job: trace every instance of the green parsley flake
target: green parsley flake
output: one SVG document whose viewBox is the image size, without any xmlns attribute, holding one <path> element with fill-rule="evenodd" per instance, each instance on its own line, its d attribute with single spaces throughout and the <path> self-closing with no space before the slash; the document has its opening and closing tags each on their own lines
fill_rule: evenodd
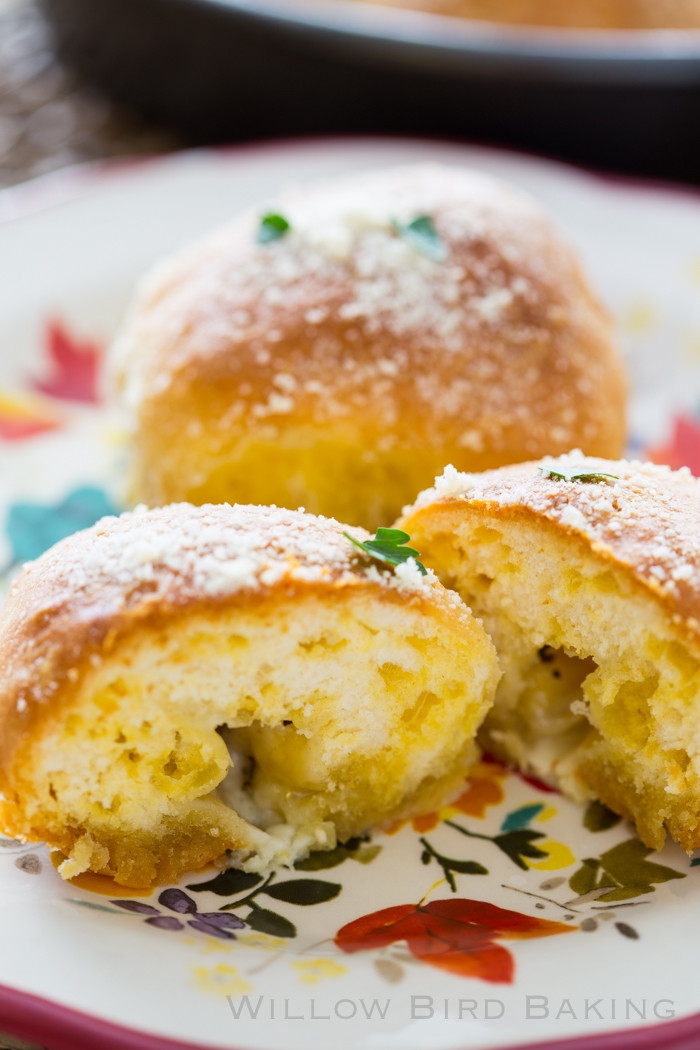
<svg viewBox="0 0 700 1050">
<path fill-rule="evenodd" d="M 259 227 L 256 239 L 258 244 L 266 244 L 280 239 L 286 235 L 291 228 L 289 223 L 283 216 L 273 213 L 268 213 L 261 218 Z"/>
<path fill-rule="evenodd" d="M 537 467 L 543 477 L 572 482 L 579 481 L 586 483 L 607 483 L 607 479 L 619 480 L 619 477 L 614 475 L 596 471 L 583 471 L 579 468 L 553 467 Z"/>
<path fill-rule="evenodd" d="M 445 260 L 447 256 L 445 246 L 435 228 L 432 218 L 427 215 L 421 215 L 406 225 L 394 220 L 393 225 L 398 235 L 414 248 L 418 252 L 435 261 L 440 262 Z"/>
<path fill-rule="evenodd" d="M 414 558 L 421 575 L 428 575 L 425 567 L 417 560 L 420 556 L 418 551 L 404 545 L 410 538 L 409 534 L 397 529 L 378 528 L 374 539 L 362 542 L 355 539 L 345 531 L 343 535 L 366 554 L 373 558 L 393 566 L 406 563 L 410 558 Z"/>
</svg>

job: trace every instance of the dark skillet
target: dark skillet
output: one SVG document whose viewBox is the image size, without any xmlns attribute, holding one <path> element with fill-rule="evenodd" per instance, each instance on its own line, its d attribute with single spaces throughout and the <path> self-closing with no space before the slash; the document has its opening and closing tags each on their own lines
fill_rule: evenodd
<svg viewBox="0 0 700 1050">
<path fill-rule="evenodd" d="M 614 170 L 700 181 L 700 31 L 581 32 L 510 28 L 338 0 L 42 0 L 54 26 L 61 53 L 110 94 L 198 143 L 329 132 L 421 133 L 508 144 Z"/>
</svg>

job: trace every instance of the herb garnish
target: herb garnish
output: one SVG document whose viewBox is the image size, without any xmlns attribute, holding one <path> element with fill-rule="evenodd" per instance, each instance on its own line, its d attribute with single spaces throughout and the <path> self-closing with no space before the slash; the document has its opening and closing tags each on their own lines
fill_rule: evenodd
<svg viewBox="0 0 700 1050">
<path fill-rule="evenodd" d="M 268 213 L 261 218 L 259 227 L 256 239 L 258 244 L 264 244 L 272 242 L 285 236 L 290 229 L 290 224 L 283 216 L 273 213 Z"/>
<path fill-rule="evenodd" d="M 390 565 L 398 565 L 406 563 L 410 558 L 414 558 L 421 575 L 427 575 L 427 571 L 418 559 L 420 555 L 418 551 L 404 545 L 410 538 L 409 534 L 397 529 L 389 529 L 379 527 L 374 538 L 363 542 L 358 541 L 346 532 L 342 534 L 352 543 L 371 557 Z"/>
<path fill-rule="evenodd" d="M 543 477 L 573 482 L 574 481 L 580 481 L 586 483 L 606 483 L 606 479 L 620 480 L 618 476 L 598 471 L 586 471 L 579 468 L 553 467 L 538 467 L 538 470 L 542 473 Z"/>
<path fill-rule="evenodd" d="M 409 223 L 403 224 L 394 219 L 393 226 L 397 233 L 418 252 L 438 262 L 444 261 L 447 255 L 445 247 L 435 228 L 432 218 L 428 215 L 420 215 Z"/>
</svg>

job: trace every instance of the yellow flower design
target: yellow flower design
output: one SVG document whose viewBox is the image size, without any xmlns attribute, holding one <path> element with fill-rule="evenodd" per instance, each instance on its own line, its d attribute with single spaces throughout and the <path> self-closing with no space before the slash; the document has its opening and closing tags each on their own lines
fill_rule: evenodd
<svg viewBox="0 0 700 1050">
<path fill-rule="evenodd" d="M 225 964 L 219 964 L 213 967 L 194 967 L 193 972 L 196 984 L 200 991 L 210 994 L 225 996 L 243 995 L 251 992 L 252 986 L 240 977 L 236 968 Z"/>
<path fill-rule="evenodd" d="M 654 331 L 657 326 L 657 312 L 653 304 L 642 300 L 629 303 L 622 316 L 622 323 L 629 333 L 637 335 L 643 335 Z"/>
<path fill-rule="evenodd" d="M 347 968 L 330 959 L 299 960 L 292 963 L 293 968 L 298 972 L 301 981 L 306 984 L 315 985 L 327 978 L 334 978 L 342 976 L 347 972 Z"/>
<path fill-rule="evenodd" d="M 246 947 L 268 951 L 278 951 L 284 949 L 289 944 L 284 939 L 276 938 L 260 933 L 252 933 L 245 935 L 238 935 L 238 943 Z"/>
<path fill-rule="evenodd" d="M 227 952 L 228 953 L 234 951 L 234 945 L 223 942 L 213 937 L 205 937 L 201 939 L 198 938 L 188 939 L 198 950 L 201 954 L 208 955 L 215 953 Z"/>
<path fill-rule="evenodd" d="M 553 841 L 538 842 L 536 844 L 539 849 L 548 853 L 547 858 L 540 861 L 535 861 L 526 857 L 523 858 L 528 867 L 544 871 L 556 870 L 567 867 L 575 863 L 575 859 L 570 849 L 565 845 L 561 843 Z"/>
</svg>

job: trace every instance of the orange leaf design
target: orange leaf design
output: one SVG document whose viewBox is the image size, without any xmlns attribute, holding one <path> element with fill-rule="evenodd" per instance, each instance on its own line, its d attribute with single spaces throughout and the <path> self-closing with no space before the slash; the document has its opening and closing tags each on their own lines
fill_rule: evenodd
<svg viewBox="0 0 700 1050">
<path fill-rule="evenodd" d="M 48 380 L 35 380 L 32 385 L 38 390 L 50 396 L 58 399 L 91 403 L 97 403 L 99 399 L 97 390 L 98 372 L 101 355 L 100 348 L 95 344 L 87 341 L 82 343 L 72 337 L 60 322 L 53 321 L 48 324 L 46 332 L 46 349 L 52 368 L 53 373 Z"/>
<path fill-rule="evenodd" d="M 468 788 L 452 805 L 455 811 L 481 819 L 485 817 L 486 807 L 500 804 L 505 797 L 500 782 L 507 776 L 507 772 L 501 765 L 494 763 L 478 762 L 472 769 L 467 779 Z"/>
<path fill-rule="evenodd" d="M 495 942 L 500 939 L 522 939 L 548 936 L 574 931 L 576 927 L 507 910 L 488 903 L 459 898 L 432 902 L 427 905 L 400 905 L 367 915 L 341 928 L 335 938 L 336 945 L 345 952 L 384 948 L 398 941 L 406 941 L 410 952 L 424 963 L 460 976 L 475 977 L 494 983 L 511 983 L 514 975 L 514 960 L 509 951 Z"/>
<path fill-rule="evenodd" d="M 433 830 L 439 824 L 442 819 L 439 812 L 435 811 L 419 817 L 413 818 L 411 822 L 414 830 L 422 834 Z"/>
<path fill-rule="evenodd" d="M 467 788 L 457 800 L 437 811 L 413 819 L 411 823 L 415 831 L 423 834 L 433 830 L 443 820 L 460 813 L 483 819 L 488 806 L 496 805 L 503 801 L 504 795 L 500 782 L 508 776 L 507 770 L 493 760 L 476 762 L 466 779 Z M 389 833 L 393 833 L 403 825 L 399 824 L 396 828 L 392 828 Z"/>
</svg>

